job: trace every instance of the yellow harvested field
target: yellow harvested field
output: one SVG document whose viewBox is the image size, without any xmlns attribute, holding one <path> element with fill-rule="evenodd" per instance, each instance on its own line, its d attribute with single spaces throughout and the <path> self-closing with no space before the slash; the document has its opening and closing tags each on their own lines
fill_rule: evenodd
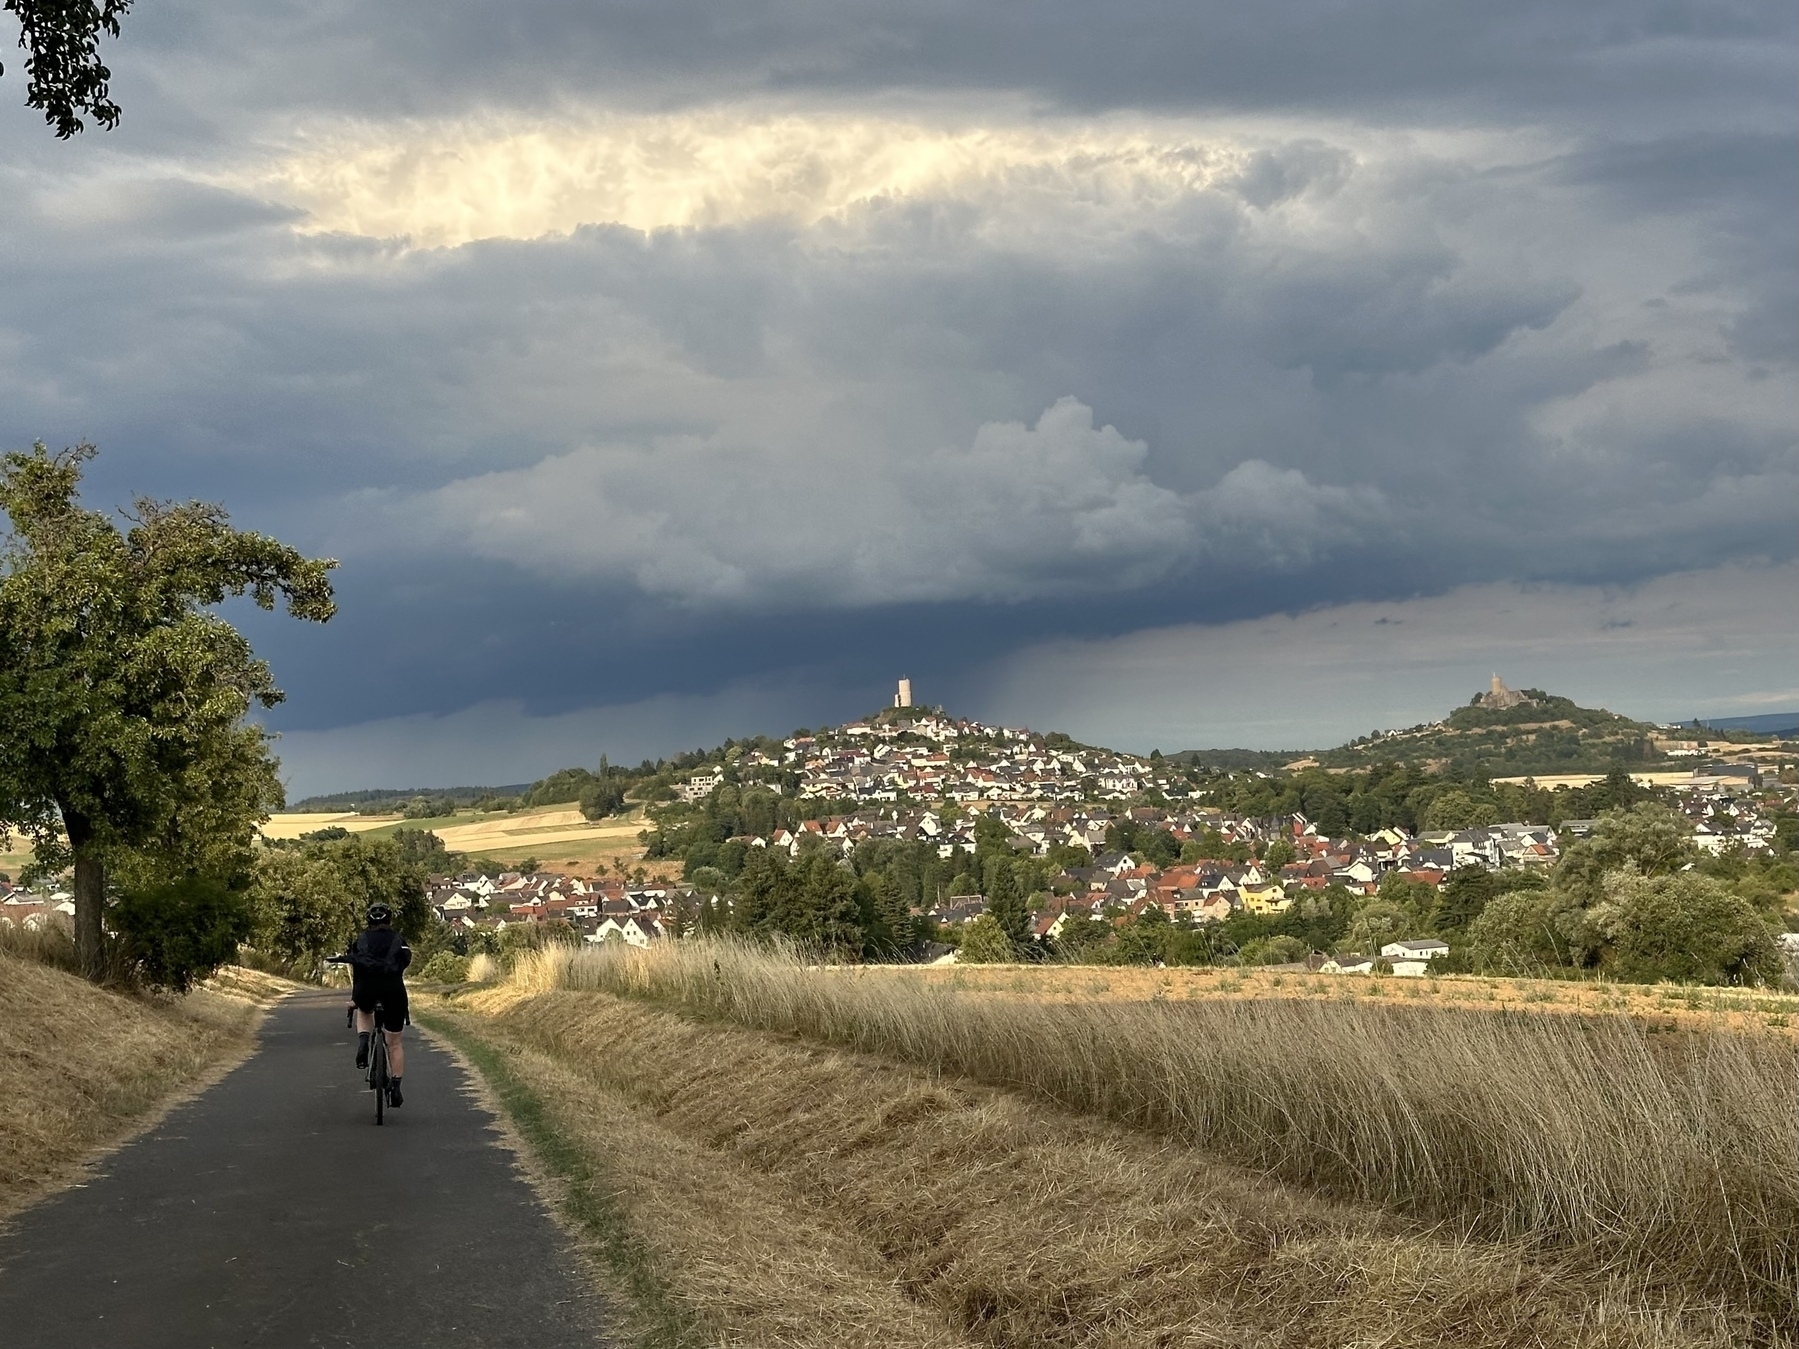
<svg viewBox="0 0 1799 1349">
<path fill-rule="evenodd" d="M 575 807 L 558 806 L 536 811 L 496 814 L 464 824 L 434 827 L 434 831 L 452 851 L 482 851 L 521 842 L 533 843 L 600 838 L 634 838 L 644 826 L 639 820 L 587 822 Z M 265 837 L 287 839 L 332 826 L 360 833 L 407 825 L 407 821 L 396 815 L 366 816 L 349 813 L 283 813 L 272 816 L 261 830 Z"/>
<path fill-rule="evenodd" d="M 591 865 L 642 852 L 637 836 L 646 824 L 635 811 L 630 817 L 589 823 L 573 805 L 557 805 L 536 810 L 465 817 L 461 823 L 447 824 L 408 820 L 396 815 L 365 816 L 352 813 L 285 813 L 272 816 L 262 831 L 266 838 L 290 839 L 334 825 L 358 834 L 413 826 L 431 829 L 450 851 L 472 854 L 536 854 L 547 864 Z"/>
<path fill-rule="evenodd" d="M 1499 777 L 1493 779 L 1494 783 L 1520 785 L 1530 782 L 1543 789 L 1552 790 L 1560 787 L 1577 788 L 1588 786 L 1603 780 L 1604 774 L 1578 773 L 1572 774 Z M 1631 778 L 1640 785 L 1659 787 L 1675 786 L 1691 781 L 1694 775 L 1691 769 L 1671 771 L 1632 773 Z"/>
<path fill-rule="evenodd" d="M 576 808 L 555 808 L 550 810 L 498 816 L 464 825 L 451 826 L 436 831 L 450 850 L 468 852 L 481 852 L 512 847 L 601 839 L 634 841 L 644 825 L 636 820 L 624 821 L 587 822 Z"/>
<path fill-rule="evenodd" d="M 261 832 L 267 838 L 292 839 L 304 834 L 335 825 L 351 832 L 364 832 L 392 824 L 400 817 L 380 817 L 362 816 L 352 813 L 281 813 L 273 815 L 262 827 Z"/>
<path fill-rule="evenodd" d="M 709 1343 L 1090 1349 L 1212 1344 L 1291 1349 L 1572 1346 L 1785 1345 L 1794 1310 L 1794 1117 L 1765 1085 L 1791 1071 L 1791 1044 L 1775 1034 L 1708 1029 L 1651 1038 L 1622 1015 L 1535 1016 L 1357 998 L 1339 1002 L 1234 994 L 1182 1002 L 1145 969 L 1140 987 L 1098 982 L 1124 971 L 993 969 L 887 969 L 809 966 L 798 952 L 706 941 L 660 943 L 649 950 L 549 950 L 516 963 L 508 985 L 457 998 L 455 1027 L 532 1086 L 561 1141 L 587 1158 L 674 1294 L 698 1313 Z M 620 1040 L 657 1045 L 654 1056 L 606 1054 Z M 795 1299 L 817 1308 L 813 1322 L 792 1323 Z"/>
</svg>

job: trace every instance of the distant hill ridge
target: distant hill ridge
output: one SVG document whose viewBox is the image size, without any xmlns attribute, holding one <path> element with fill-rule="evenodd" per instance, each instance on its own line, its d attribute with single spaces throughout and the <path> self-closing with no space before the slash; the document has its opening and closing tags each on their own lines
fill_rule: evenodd
<svg viewBox="0 0 1799 1349">
<path fill-rule="evenodd" d="M 1714 717 L 1693 719 L 1692 726 L 1723 731 L 1746 731 L 1781 738 L 1799 738 L 1799 710 L 1728 718 Z"/>
<path fill-rule="evenodd" d="M 1496 673 L 1489 686 L 1439 721 L 1372 733 L 1331 749 L 1272 751 L 1240 749 L 1192 749 L 1167 756 L 1171 761 L 1209 770 L 1278 772 L 1304 761 L 1328 768 L 1365 768 L 1385 761 L 1458 774 L 1495 777 L 1605 772 L 1621 764 L 1634 768 L 1675 766 L 1656 743 L 1668 730 L 1602 709 L 1583 708 L 1570 699 L 1534 688 L 1510 689 Z M 368 789 L 310 796 L 288 807 L 298 813 L 401 808 L 420 798 L 464 808 L 492 798 L 528 796 L 550 779 L 534 784 L 442 788 Z M 1799 713 L 1709 720 L 1702 725 L 1722 730 L 1799 733 Z M 671 767 L 724 761 L 728 746 L 749 741 L 679 755 Z M 860 720 L 874 724 L 916 714 L 944 715 L 941 709 L 886 709 Z M 1043 739 L 1073 745 L 1069 736 L 1041 732 Z M 656 771 L 648 760 L 636 773 Z"/>
<path fill-rule="evenodd" d="M 287 806 L 287 810 L 297 813 L 350 813 L 364 806 L 399 805 L 419 797 L 449 798 L 458 805 L 470 804 L 485 797 L 519 795 L 528 791 L 531 783 L 500 786 L 419 787 L 405 789 L 387 788 L 374 788 L 309 796 Z"/>
</svg>

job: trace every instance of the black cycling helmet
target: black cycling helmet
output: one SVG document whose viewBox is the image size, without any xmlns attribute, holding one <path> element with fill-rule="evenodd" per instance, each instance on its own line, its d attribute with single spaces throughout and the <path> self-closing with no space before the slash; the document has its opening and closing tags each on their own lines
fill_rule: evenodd
<svg viewBox="0 0 1799 1349">
<path fill-rule="evenodd" d="M 390 906 L 384 902 L 377 901 L 368 905 L 366 912 L 367 921 L 372 924 L 390 922 L 393 917 L 393 912 Z"/>
</svg>

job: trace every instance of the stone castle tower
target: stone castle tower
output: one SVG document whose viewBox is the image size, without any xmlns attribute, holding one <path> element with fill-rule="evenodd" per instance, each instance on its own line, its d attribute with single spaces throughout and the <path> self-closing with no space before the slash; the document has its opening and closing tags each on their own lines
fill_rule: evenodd
<svg viewBox="0 0 1799 1349">
<path fill-rule="evenodd" d="M 911 680 L 903 677 L 898 680 L 897 690 L 892 704 L 896 708 L 909 708 L 913 706 Z"/>
<path fill-rule="evenodd" d="M 1525 695 L 1506 686 L 1498 674 L 1493 673 L 1489 691 L 1477 698 L 1476 705 L 1494 710 L 1508 710 L 1530 701 Z"/>
</svg>

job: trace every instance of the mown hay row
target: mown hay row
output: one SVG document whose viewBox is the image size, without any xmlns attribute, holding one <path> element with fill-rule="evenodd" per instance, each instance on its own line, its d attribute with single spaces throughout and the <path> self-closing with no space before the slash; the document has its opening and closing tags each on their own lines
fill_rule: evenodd
<svg viewBox="0 0 1799 1349">
<path fill-rule="evenodd" d="M 1457 1222 L 1470 1235 L 1578 1252 L 1595 1265 L 1620 1265 L 1776 1317 L 1799 1314 L 1799 1105 L 1791 1046 L 1777 1036 L 1722 1031 L 1658 1043 L 1625 1017 L 1565 1017 L 1271 999 L 1183 1004 L 1046 1005 L 960 993 L 889 970 L 817 969 L 788 953 L 717 942 L 548 955 L 518 972 L 528 984 L 599 990 L 676 1004 L 700 1014 L 910 1061 L 931 1070 L 1027 1090 L 1066 1106 L 1167 1134 L 1289 1180 L 1418 1216 Z"/>
<path fill-rule="evenodd" d="M 1528 1257 L 1518 1248 L 1430 1233 L 1366 1208 L 1337 1204 L 1216 1162 L 1201 1151 L 994 1089 L 945 1081 L 913 1067 L 680 1016 L 599 994 L 485 994 L 491 1016 L 466 1018 L 479 1032 L 526 1052 L 508 1062 L 538 1077 L 557 1120 L 628 1177 L 634 1219 L 673 1256 L 672 1280 L 741 1345 L 784 1343 L 735 1285 L 808 1288 L 820 1325 L 839 1317 L 865 1324 L 871 1288 L 794 1272 L 858 1267 L 843 1251 L 843 1230 L 857 1233 L 895 1286 L 940 1317 L 945 1344 L 961 1336 L 1005 1349 L 1126 1349 L 1227 1344 L 1302 1349 L 1358 1344 L 1392 1346 L 1722 1346 L 1769 1335 L 1742 1317 L 1677 1305 L 1638 1286 Z M 655 1134 L 679 1136 L 683 1146 L 646 1144 Z M 715 1184 L 720 1200 L 709 1213 L 705 1194 Z M 755 1233 L 739 1254 L 734 1233 Z M 919 1342 L 915 1319 L 902 1342 Z"/>
</svg>

